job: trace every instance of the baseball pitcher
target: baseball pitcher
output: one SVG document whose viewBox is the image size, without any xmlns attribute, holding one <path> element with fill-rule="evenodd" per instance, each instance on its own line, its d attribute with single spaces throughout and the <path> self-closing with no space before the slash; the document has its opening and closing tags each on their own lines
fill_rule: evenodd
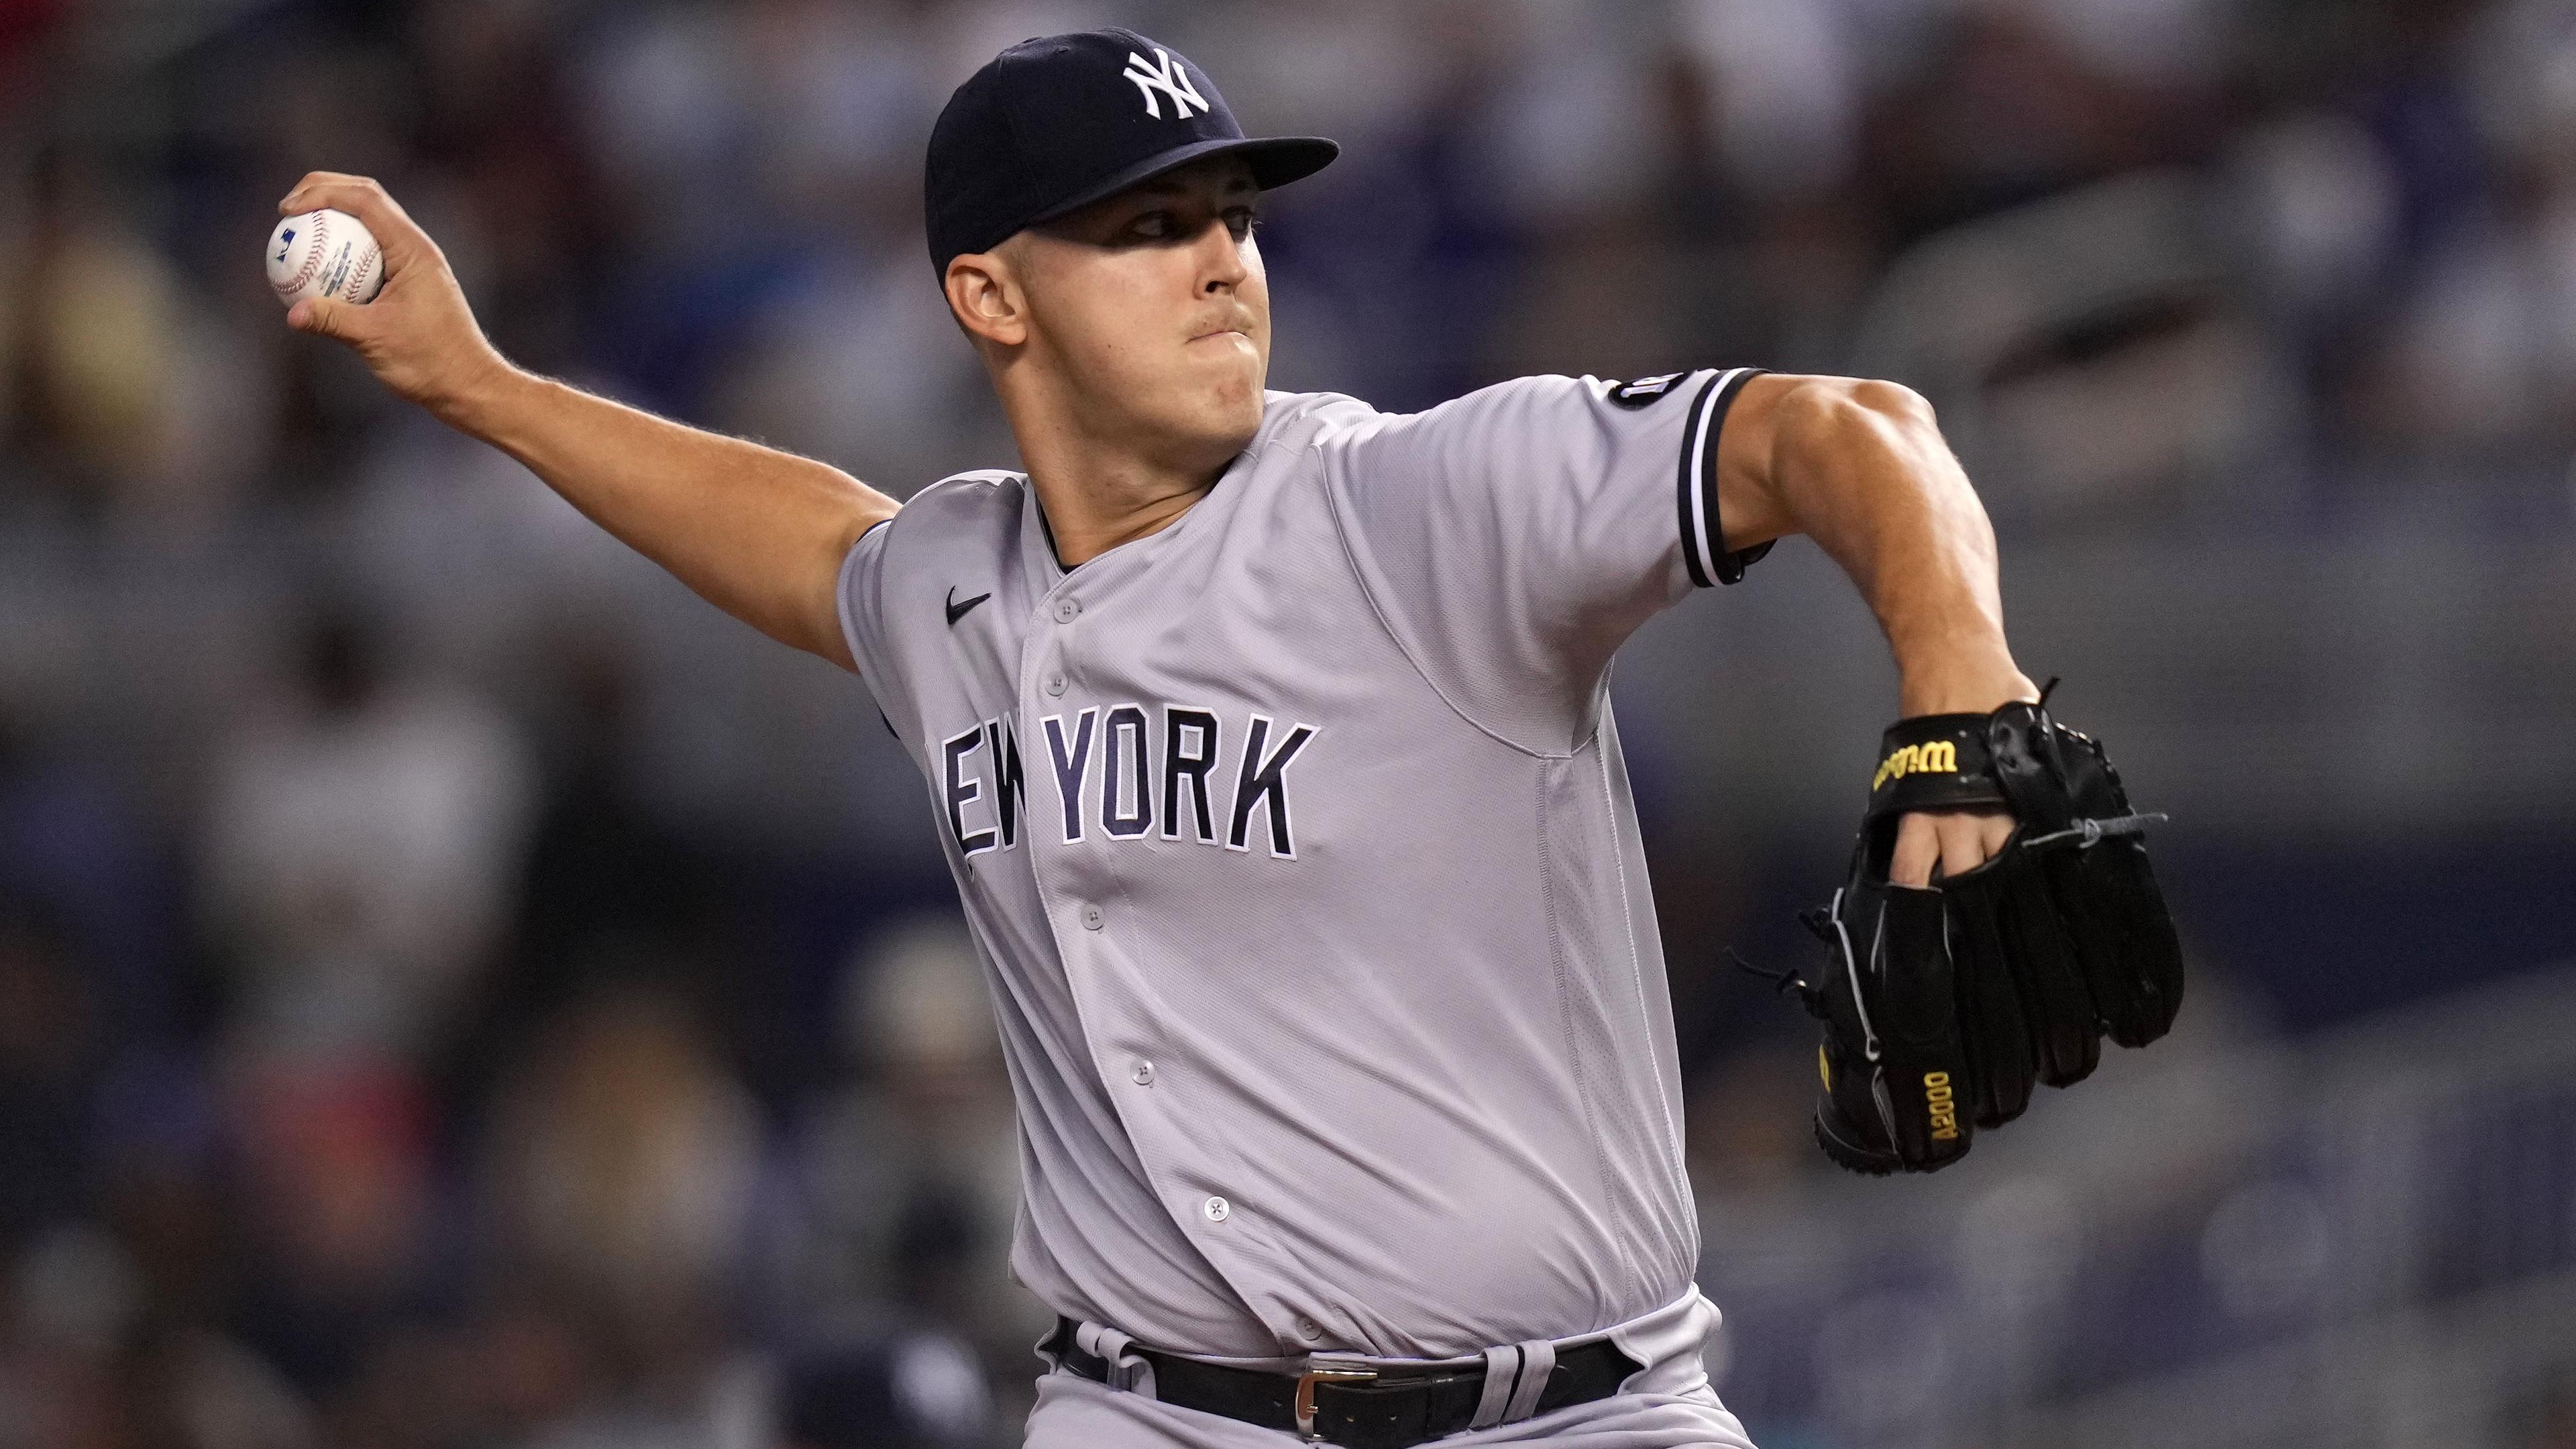
<svg viewBox="0 0 2576 1449">
<path fill-rule="evenodd" d="M 992 378 L 1027 470 L 963 472 L 898 503 L 824 464 L 677 425 L 514 369 L 483 340 L 438 249 L 373 181 L 316 172 L 282 206 L 351 211 L 381 239 L 389 280 L 375 303 L 300 302 L 291 324 L 351 344 L 390 388 L 518 459 L 599 524 L 762 632 L 857 672 L 916 763 L 992 989 L 1023 1130 L 1015 1276 L 1059 1314 L 1027 1439 L 1033 1447 L 1580 1444 L 1605 1449 L 1749 1443 L 1701 1364 L 1718 1313 L 1692 1286 L 1698 1248 L 1664 964 L 1605 672 L 1623 639 L 1656 612 L 1739 577 L 1783 534 L 1806 533 L 1844 568 L 1883 624 L 1903 685 L 1848 877 L 1812 922 L 1833 948 L 1801 992 L 1825 1024 L 1817 1136 L 1838 1162 L 1869 1172 L 1938 1168 L 2052 1084 L 2089 1072 L 2101 1036 L 2136 1045 L 2163 1032 L 2180 997 L 2179 957 L 2129 808 L 2097 745 L 2055 724 L 2005 644 L 1990 526 L 1921 399 L 1887 383 L 1701 367 L 1633 381 L 1524 377 L 1406 416 L 1342 395 L 1266 391 L 1273 325 L 1255 222 L 1262 194 L 1328 165 L 1330 140 L 1246 137 L 1202 70 L 1144 35 L 1107 29 L 1016 44 L 959 86 L 930 139 L 925 188 L 932 278 Z"/>
</svg>

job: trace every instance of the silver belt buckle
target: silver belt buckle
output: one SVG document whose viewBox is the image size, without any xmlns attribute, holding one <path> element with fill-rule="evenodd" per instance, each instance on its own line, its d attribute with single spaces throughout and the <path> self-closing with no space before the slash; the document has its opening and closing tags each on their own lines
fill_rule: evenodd
<svg viewBox="0 0 2576 1449">
<path fill-rule="evenodd" d="M 1321 1437 L 1315 1430 L 1315 1386 L 1320 1383 L 1355 1382 L 1375 1380 L 1380 1374 L 1367 1370 L 1310 1369 L 1297 1377 L 1294 1398 L 1295 1426 L 1299 1437 L 1309 1442 L 1321 1442 Z"/>
</svg>

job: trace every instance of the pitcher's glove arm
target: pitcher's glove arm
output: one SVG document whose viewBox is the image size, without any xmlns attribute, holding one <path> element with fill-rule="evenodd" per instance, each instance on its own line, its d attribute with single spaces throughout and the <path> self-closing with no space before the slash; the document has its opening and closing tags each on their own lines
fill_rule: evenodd
<svg viewBox="0 0 2576 1449">
<path fill-rule="evenodd" d="M 1828 905 L 1806 919 L 1828 945 L 1826 967 L 1800 988 L 1809 1010 L 1825 1022 L 1816 1134 L 1836 1163 L 1863 1173 L 1936 1170 L 1967 1152 L 1975 1128 L 1999 1126 L 2025 1110 L 2034 1080 L 2063 1087 L 2091 1073 L 2103 1034 L 2122 1046 L 2142 1046 L 2167 1032 L 2180 1001 L 2184 976 L 2177 938 L 2142 845 L 2143 827 L 2160 816 L 2135 814 L 2098 743 L 2053 721 L 2042 705 L 2014 702 L 1988 714 L 1931 715 L 1902 721 L 1888 729 L 1847 880 Z M 2002 807 L 2016 820 L 2003 849 L 1979 867 L 1918 890 L 1889 881 L 1897 822 L 1909 811 Z"/>
</svg>

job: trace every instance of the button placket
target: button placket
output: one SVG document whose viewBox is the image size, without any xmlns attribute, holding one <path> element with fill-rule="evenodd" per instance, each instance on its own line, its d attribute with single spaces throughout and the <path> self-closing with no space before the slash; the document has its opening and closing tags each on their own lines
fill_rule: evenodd
<svg viewBox="0 0 2576 1449">
<path fill-rule="evenodd" d="M 1070 848 L 1033 824 L 1031 844 L 1048 843 L 1027 856 L 1047 934 L 1054 938 L 1071 995 L 1097 1049 L 1087 1066 L 1110 1090 L 1111 1108 L 1129 1132 L 1147 1183 L 1177 1225 L 1202 1237 L 1221 1275 L 1240 1283 L 1272 1270 L 1261 1219 L 1231 1222 L 1237 1205 L 1209 1184 L 1238 1177 L 1257 1184 L 1259 1176 L 1233 1160 L 1241 1144 L 1201 1140 L 1176 1120 L 1197 1090 L 1186 1077 L 1166 1087 L 1159 1062 L 1145 1058 L 1141 1049 L 1156 1039 L 1132 992 L 1130 948 L 1146 944 L 1107 937 L 1105 903 L 1123 897 L 1116 867 L 1130 865 L 1093 848 Z M 1018 705 L 1036 743 L 1038 770 L 1047 769 L 1043 719 L 1128 689 L 1118 650 L 1091 650 L 1089 635 L 1076 636 L 1071 628 L 1086 612 L 1087 600 L 1068 597 L 1074 588 L 1105 599 L 1114 614 L 1138 555 L 1133 551 L 1086 566 L 1079 579 L 1058 570 L 1023 619 L 1028 630 L 1017 676 Z M 1070 676 L 1078 666 L 1085 674 L 1082 694 L 1072 692 Z M 1129 1056 L 1121 1062 L 1113 1044 L 1124 1034 Z M 1138 1090 L 1124 1094 L 1114 1089 L 1122 1075 Z M 1178 530 L 1165 530 L 1157 539 L 1166 549 Z M 1200 1218 L 1199 1229 L 1187 1228 L 1192 1213 Z M 1042 567 L 1031 582 L 1049 582 Z"/>
<path fill-rule="evenodd" d="M 1020 705 L 1031 722 L 1054 709 L 1071 690 L 1072 634 L 1050 632 L 1046 625 L 1071 626 L 1085 613 L 1082 600 L 1066 596 L 1040 602 L 1019 673 Z M 1095 1065 L 1114 1081 L 1121 1070 L 1138 1091 L 1131 1097 L 1121 1094 L 1117 1110 L 1135 1136 L 1148 1178 L 1164 1181 L 1189 1169 L 1154 1149 L 1177 1145 L 1158 1141 L 1154 1126 L 1177 1101 L 1163 1092 L 1159 1065 L 1138 1053 L 1120 1064 L 1114 1056 Z M 1103 902 L 1083 897 L 1102 887 L 1097 862 L 1083 863 L 1078 852 L 1037 851 L 1029 860 L 1034 878 L 1051 922 L 1066 921 L 1054 908 L 1070 903 L 1074 921 L 1089 933 L 1105 933 L 1109 921 Z M 1185 1196 L 1175 1206 L 1184 1217 L 1193 1210 L 1230 1255 L 1244 1242 L 1230 1224 L 1237 1205 L 1223 1194 L 1208 1194 L 1191 1206 Z M 1057 936 L 1078 1007 L 1100 1007 L 1088 985 L 1097 984 L 1087 964 L 1097 946 Z M 1322 1341 L 1320 1325 L 1313 1340 Z"/>
</svg>

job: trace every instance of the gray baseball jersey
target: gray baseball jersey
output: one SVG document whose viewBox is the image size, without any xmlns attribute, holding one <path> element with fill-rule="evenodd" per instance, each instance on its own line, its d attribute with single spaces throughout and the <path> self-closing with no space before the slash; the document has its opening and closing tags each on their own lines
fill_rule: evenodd
<svg viewBox="0 0 2576 1449">
<path fill-rule="evenodd" d="M 1715 505 L 1717 432 L 1743 370 L 1608 384 L 1590 378 L 1526 377 L 1415 415 L 1387 415 L 1344 395 L 1269 393 L 1259 434 L 1201 501 L 1166 528 L 1065 570 L 1024 476 L 966 473 L 929 487 L 852 548 L 839 583 L 841 622 L 864 679 L 927 779 L 941 839 L 988 973 L 1022 1125 L 1024 1197 L 1011 1259 L 1016 1277 L 1056 1310 L 1176 1351 L 1257 1359 L 1318 1350 L 1434 1358 L 1606 1329 L 1689 1295 L 1699 1241 L 1682 1155 L 1680 1091 L 1663 961 L 1605 676 L 1614 650 L 1646 618 L 1749 561 L 1723 552 Z"/>
</svg>

